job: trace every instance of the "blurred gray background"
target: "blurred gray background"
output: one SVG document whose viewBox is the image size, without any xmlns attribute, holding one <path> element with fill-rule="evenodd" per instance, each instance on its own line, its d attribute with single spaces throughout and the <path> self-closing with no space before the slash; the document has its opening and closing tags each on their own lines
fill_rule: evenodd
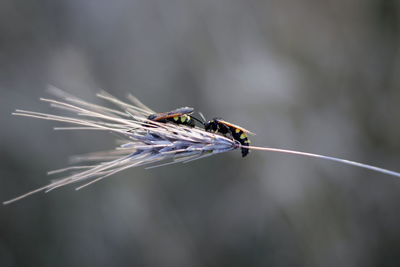
<svg viewBox="0 0 400 267">
<path fill-rule="evenodd" d="M 254 145 L 294 149 L 351 159 L 400 171 L 400 3 L 395 0 L 280 1 L 276 0 L 194 0 L 42 1 L 2 0 L 0 4 L 0 194 L 2 201 L 48 183 L 47 171 L 67 166 L 69 155 L 114 148 L 114 135 L 96 132 L 56 132 L 51 129 L 58 123 L 10 116 L 15 108 L 46 112 L 55 112 L 37 99 L 47 95 L 46 86 L 52 84 L 84 99 L 101 104 L 94 94 L 102 88 L 122 99 L 129 91 L 155 110 L 165 111 L 182 106 L 192 106 L 209 117 L 219 116 L 257 133 L 252 139 Z M 369 171 L 325 161 L 256 150 L 243 160 L 238 150 L 187 164 L 173 165 L 151 170 L 130 169 L 78 192 L 69 186 L 46 194 L 38 194 L 9 206 L 0 207 L 0 266 L 400 266 L 400 179 Z"/>
</svg>

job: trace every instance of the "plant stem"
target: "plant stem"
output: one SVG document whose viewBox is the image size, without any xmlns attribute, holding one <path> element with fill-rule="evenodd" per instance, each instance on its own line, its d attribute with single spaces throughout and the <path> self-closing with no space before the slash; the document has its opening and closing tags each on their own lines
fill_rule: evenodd
<svg viewBox="0 0 400 267">
<path fill-rule="evenodd" d="M 239 146 L 241 147 L 248 148 L 254 150 L 269 151 L 274 152 L 278 152 L 282 153 L 299 155 L 303 156 L 323 159 L 327 160 L 334 161 L 346 164 L 363 168 L 393 176 L 400 177 L 400 173 L 382 168 L 366 164 L 348 160 L 334 157 L 327 156 L 316 154 L 298 151 L 274 148 L 265 147 L 249 146 Z"/>
</svg>

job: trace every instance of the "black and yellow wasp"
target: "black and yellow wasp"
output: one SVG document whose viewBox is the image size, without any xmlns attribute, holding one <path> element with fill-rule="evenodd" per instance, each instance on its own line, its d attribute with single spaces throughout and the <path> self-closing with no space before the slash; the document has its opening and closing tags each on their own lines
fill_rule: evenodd
<svg viewBox="0 0 400 267">
<path fill-rule="evenodd" d="M 190 107 L 182 107 L 171 111 L 163 113 L 158 113 L 150 115 L 146 118 L 152 121 L 160 122 L 164 123 L 168 122 L 172 122 L 178 124 L 186 125 L 191 127 L 195 127 L 195 123 L 193 119 L 190 115 L 193 111 L 194 109 Z"/>
<path fill-rule="evenodd" d="M 193 113 L 194 109 L 190 107 L 182 107 L 168 112 L 152 114 L 147 117 L 147 119 L 158 122 L 166 123 L 167 122 L 172 122 L 178 124 L 186 125 L 191 127 L 195 127 L 195 120 L 201 123 L 206 131 L 218 133 L 225 135 L 223 136 L 231 135 L 232 138 L 240 143 L 241 145 L 248 146 L 250 145 L 250 141 L 247 134 L 255 134 L 248 130 L 219 118 L 215 118 L 209 121 L 205 120 L 201 113 L 200 114 L 202 117 L 204 122 L 203 122 L 196 118 L 189 115 Z M 242 147 L 241 149 L 242 157 L 245 157 L 249 153 L 249 149 Z"/>
<path fill-rule="evenodd" d="M 247 135 L 248 134 L 250 134 L 255 135 L 255 134 L 239 126 L 223 120 L 223 119 L 219 118 L 215 118 L 203 124 L 206 131 L 214 132 L 223 134 L 224 135 L 230 134 L 234 140 L 238 141 L 241 145 L 248 146 L 250 145 L 250 141 Z M 244 157 L 249 153 L 249 149 L 247 148 L 242 147 L 241 149 L 242 157 Z"/>
</svg>

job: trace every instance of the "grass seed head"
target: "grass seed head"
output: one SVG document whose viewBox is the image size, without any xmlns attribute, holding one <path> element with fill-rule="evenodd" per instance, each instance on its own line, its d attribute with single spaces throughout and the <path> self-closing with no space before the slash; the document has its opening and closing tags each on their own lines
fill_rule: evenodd
<svg viewBox="0 0 400 267">
<path fill-rule="evenodd" d="M 98 97 L 107 101 L 116 107 L 112 108 L 90 103 L 70 95 L 52 86 L 49 91 L 62 100 L 41 98 L 42 101 L 49 103 L 52 107 L 69 112 L 71 116 L 63 116 L 17 109 L 14 115 L 30 117 L 61 122 L 70 126 L 56 127 L 55 130 L 98 130 L 116 133 L 119 137 L 120 145 L 113 150 L 93 153 L 74 157 L 73 161 L 77 164 L 85 163 L 85 165 L 75 165 L 62 169 L 49 172 L 49 174 L 66 174 L 65 176 L 57 179 L 45 186 L 3 203 L 8 204 L 40 191 L 48 192 L 57 188 L 74 183 L 82 183 L 75 189 L 80 189 L 93 183 L 129 168 L 140 166 L 146 166 L 150 168 L 181 162 L 187 162 L 233 150 L 241 146 L 237 142 L 218 134 L 207 132 L 203 128 L 182 126 L 172 123 L 161 123 L 146 119 L 151 114 L 156 113 L 131 95 L 127 96 L 130 103 L 124 102 L 105 92 L 97 93 Z"/>
</svg>

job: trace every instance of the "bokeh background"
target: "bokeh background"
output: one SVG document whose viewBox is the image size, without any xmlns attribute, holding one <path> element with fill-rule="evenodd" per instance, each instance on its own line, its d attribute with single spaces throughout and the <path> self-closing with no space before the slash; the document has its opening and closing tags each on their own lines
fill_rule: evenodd
<svg viewBox="0 0 400 267">
<path fill-rule="evenodd" d="M 102 104 L 94 95 L 101 88 L 121 98 L 130 92 L 154 109 L 164 111 L 183 106 L 193 106 L 207 117 L 219 116 L 258 133 L 252 140 L 255 145 L 294 149 L 351 159 L 400 171 L 400 2 L 393 0 L 342 0 L 328 1 L 306 0 L 293 1 L 281 0 L 145 0 L 91 1 L 73 0 L 51 1 L 1 0 L 0 9 L 0 196 L 3 201 L 47 183 L 46 171 L 67 166 L 69 155 L 114 148 L 114 135 L 96 132 L 56 132 L 51 129 L 58 123 L 10 116 L 15 108 L 47 112 L 54 112 L 37 98 L 47 96 L 46 87 L 51 84 L 87 100 Z M 253 152 L 243 160 L 238 150 L 187 164 L 173 165 L 151 170 L 130 169 L 78 192 L 69 187 L 46 194 L 38 194 L 9 206 L 0 207 L 0 266 L 400 266 L 400 179 L 335 163 L 269 152 Z"/>
</svg>

